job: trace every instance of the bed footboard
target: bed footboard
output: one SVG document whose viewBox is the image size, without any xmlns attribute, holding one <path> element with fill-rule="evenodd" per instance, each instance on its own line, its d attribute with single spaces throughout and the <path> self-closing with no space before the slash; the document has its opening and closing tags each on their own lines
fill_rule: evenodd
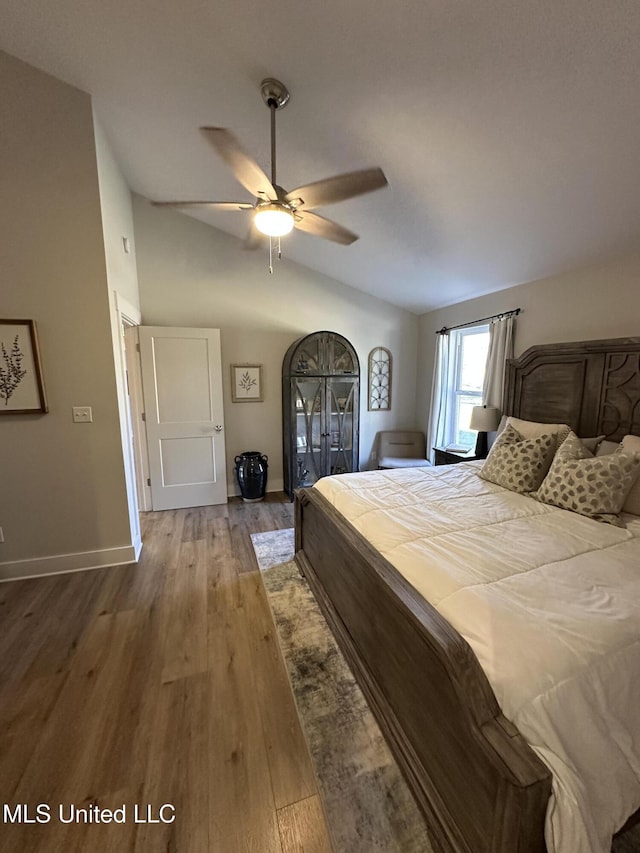
<svg viewBox="0 0 640 853">
<path fill-rule="evenodd" d="M 517 730 L 502 714 L 488 682 L 470 646 L 319 493 L 304 488 L 295 494 L 296 560 L 307 580 L 425 816 L 434 848 L 442 853 L 545 853 L 544 820 L 551 789 L 551 775 Z"/>
</svg>

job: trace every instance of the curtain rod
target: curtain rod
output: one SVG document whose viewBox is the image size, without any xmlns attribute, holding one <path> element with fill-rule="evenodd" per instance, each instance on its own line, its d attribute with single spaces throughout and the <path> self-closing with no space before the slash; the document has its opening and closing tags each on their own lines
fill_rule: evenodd
<svg viewBox="0 0 640 853">
<path fill-rule="evenodd" d="M 436 331 L 436 334 L 446 334 L 452 330 L 475 325 L 497 319 L 500 320 L 512 316 L 517 316 L 523 309 L 517 308 L 512 310 L 500 313 L 487 317 L 465 323 L 460 324 L 450 327 L 443 326 L 442 328 Z"/>
</svg>

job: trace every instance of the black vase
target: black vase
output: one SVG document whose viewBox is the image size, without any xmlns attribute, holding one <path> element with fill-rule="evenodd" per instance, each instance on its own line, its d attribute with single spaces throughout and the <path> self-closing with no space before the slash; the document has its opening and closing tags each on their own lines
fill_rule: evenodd
<svg viewBox="0 0 640 853">
<path fill-rule="evenodd" d="M 235 457 L 236 473 L 243 501 L 252 502 L 263 500 L 266 490 L 268 467 L 268 457 L 256 451 L 248 451 Z"/>
</svg>

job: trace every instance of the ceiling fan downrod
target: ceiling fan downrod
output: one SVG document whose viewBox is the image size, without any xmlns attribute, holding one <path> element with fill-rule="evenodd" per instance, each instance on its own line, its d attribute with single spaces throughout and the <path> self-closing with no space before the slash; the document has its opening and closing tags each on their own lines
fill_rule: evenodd
<svg viewBox="0 0 640 853">
<path fill-rule="evenodd" d="M 274 78 L 265 78 L 261 84 L 261 92 L 265 105 L 270 109 L 270 137 L 271 159 L 271 183 L 278 196 L 278 202 L 281 207 L 286 207 L 280 200 L 280 191 L 277 185 L 276 158 L 276 112 L 287 104 L 290 98 L 290 94 L 285 85 Z M 275 241 L 277 240 L 276 256 L 279 261 L 282 257 L 280 237 L 269 236 L 269 273 L 273 274 L 273 253 L 276 248 Z"/>
<path fill-rule="evenodd" d="M 273 100 L 269 102 L 270 110 L 270 119 L 271 141 L 271 183 L 277 190 L 276 183 L 276 108 L 273 104 Z"/>
<path fill-rule="evenodd" d="M 261 93 L 264 102 L 269 109 L 271 116 L 270 120 L 271 132 L 271 182 L 274 188 L 276 188 L 276 111 L 286 106 L 290 98 L 290 93 L 284 84 L 274 78 L 265 78 L 261 84 Z"/>
</svg>

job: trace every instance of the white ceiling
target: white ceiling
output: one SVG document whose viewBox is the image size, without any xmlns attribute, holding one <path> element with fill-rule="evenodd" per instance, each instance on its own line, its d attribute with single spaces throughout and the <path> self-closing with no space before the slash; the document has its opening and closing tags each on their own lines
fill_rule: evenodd
<svg viewBox="0 0 640 853">
<path fill-rule="evenodd" d="M 262 77 L 276 76 L 290 88 L 291 102 L 278 113 L 278 182 L 289 188 L 353 169 L 381 165 L 391 185 L 385 190 L 319 210 L 362 236 L 356 244 L 346 248 L 297 232 L 282 241 L 286 257 L 418 313 L 515 284 L 597 262 L 638 245 L 640 227 L 640 4 L 636 0 L 211 0 L 0 0 L 1 48 L 91 93 L 99 116 L 132 189 L 152 199 L 192 198 L 251 200 L 196 129 L 201 125 L 229 126 L 268 173 L 269 163 L 269 114 L 258 91 Z M 213 215 L 206 221 L 239 237 L 246 233 L 246 213 Z"/>
</svg>

